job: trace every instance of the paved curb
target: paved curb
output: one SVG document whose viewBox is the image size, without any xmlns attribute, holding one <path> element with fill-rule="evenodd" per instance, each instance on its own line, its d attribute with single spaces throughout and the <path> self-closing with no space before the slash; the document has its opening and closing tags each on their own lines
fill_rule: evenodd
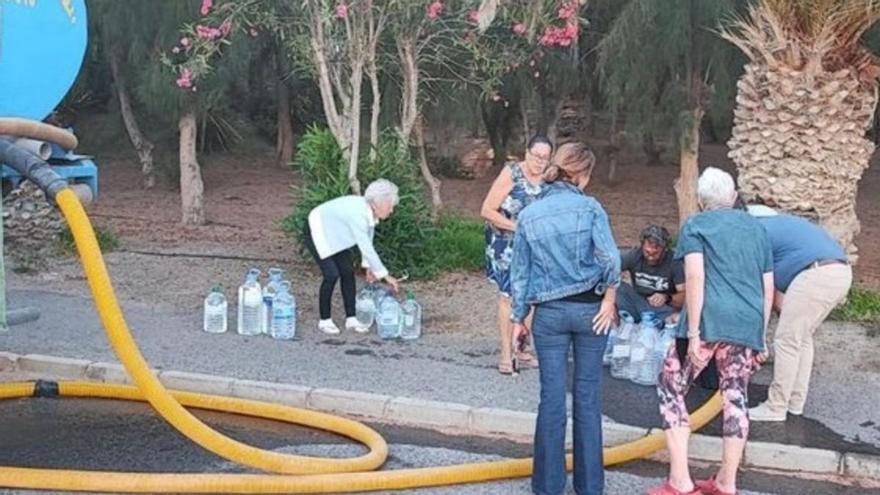
<svg viewBox="0 0 880 495">
<path fill-rule="evenodd" d="M 271 402 L 352 416 L 369 420 L 430 429 L 448 433 L 495 437 L 500 436 L 510 440 L 531 442 L 537 414 L 503 409 L 473 407 L 461 404 L 324 388 L 316 388 L 291 384 L 236 379 L 213 375 L 175 371 L 154 371 L 168 388 Z M 764 442 L 748 442 L 744 458 L 744 465 L 755 468 L 838 475 L 853 478 L 880 480 L 880 456 L 851 453 Z M 0 371 L 20 371 L 45 373 L 52 378 L 131 384 L 131 380 L 119 364 L 32 354 L 22 356 L 0 351 Z M 721 438 L 696 434 L 691 437 L 689 453 L 693 460 L 720 462 Z M 603 425 L 605 445 L 612 445 L 637 439 L 656 431 L 607 421 Z M 665 451 L 650 457 L 659 460 L 666 460 Z M 571 436 L 570 425 L 566 436 Z"/>
</svg>

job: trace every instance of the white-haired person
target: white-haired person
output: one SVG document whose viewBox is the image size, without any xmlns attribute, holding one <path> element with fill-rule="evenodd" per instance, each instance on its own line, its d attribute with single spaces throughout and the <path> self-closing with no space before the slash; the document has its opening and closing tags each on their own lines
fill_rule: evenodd
<svg viewBox="0 0 880 495">
<path fill-rule="evenodd" d="M 688 339 L 688 355 L 681 361 L 674 346 L 670 349 L 659 376 L 658 389 L 661 416 L 670 455 L 669 477 L 664 484 L 648 491 L 648 495 L 724 495 L 737 493 L 736 477 L 749 431 L 747 389 L 751 375 L 766 357 L 765 334 L 773 302 L 774 288 L 772 251 L 766 231 L 757 221 L 744 211 L 733 209 L 737 195 L 732 177 L 724 171 L 710 167 L 703 172 L 698 181 L 698 199 L 701 213 L 691 216 L 680 230 L 675 256 L 685 262 L 685 308 L 679 323 L 679 337 Z M 713 357 L 716 362 L 723 404 L 723 444 L 722 463 L 717 474 L 707 480 L 694 482 L 689 474 L 688 461 L 689 418 L 684 399 L 695 379 Z"/>
<path fill-rule="evenodd" d="M 326 202 L 314 208 L 309 214 L 304 236 L 306 247 L 317 262 L 323 277 L 319 292 L 319 307 L 320 319 L 317 328 L 324 333 L 333 335 L 341 333 L 331 318 L 331 299 L 336 283 L 340 282 L 346 318 L 345 329 L 365 334 L 369 329 L 359 323 L 355 316 L 356 282 L 351 249 L 356 246 L 360 252 L 368 281 L 384 280 L 396 293 L 399 289 L 397 280 L 391 276 L 381 260 L 373 244 L 375 228 L 379 221 L 387 219 L 393 212 L 399 201 L 398 186 L 385 179 L 378 179 L 368 185 L 362 196 L 354 195 L 343 196 Z"/>
</svg>

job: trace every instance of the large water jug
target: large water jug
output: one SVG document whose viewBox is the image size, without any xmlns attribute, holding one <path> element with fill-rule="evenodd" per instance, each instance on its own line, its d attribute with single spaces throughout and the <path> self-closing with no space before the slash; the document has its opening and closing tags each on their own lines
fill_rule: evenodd
<svg viewBox="0 0 880 495">
<path fill-rule="evenodd" d="M 618 324 L 611 328 L 609 332 L 605 351 L 603 355 L 603 365 L 608 366 L 611 364 L 613 355 L 613 349 L 615 345 L 623 323 L 622 319 Z"/>
<path fill-rule="evenodd" d="M 655 347 L 658 336 L 658 331 L 659 321 L 653 312 L 643 312 L 641 315 L 641 321 L 639 326 L 638 335 L 633 341 L 632 346 L 630 364 L 630 374 L 631 380 L 635 383 L 643 385 L 655 385 L 657 378 L 657 370 L 654 357 Z"/>
<path fill-rule="evenodd" d="M 401 325 L 401 310 L 400 305 L 395 297 L 389 295 L 383 298 L 379 306 L 379 311 L 377 317 L 377 332 L 380 337 L 384 339 L 395 339 L 400 337 Z"/>
<path fill-rule="evenodd" d="M 678 325 L 675 323 L 667 323 L 656 342 L 654 350 L 654 364 L 656 372 L 658 375 L 662 370 L 663 363 L 667 356 L 670 348 L 674 345 L 677 333 L 677 329 Z"/>
<path fill-rule="evenodd" d="M 204 301 L 204 312 L 203 331 L 210 333 L 223 333 L 227 331 L 228 315 L 228 306 L 226 298 L 222 291 L 222 286 L 216 284 Z"/>
<path fill-rule="evenodd" d="M 290 290 L 290 281 L 282 281 L 278 286 L 277 292 L 275 293 L 272 306 L 272 319 L 270 329 L 270 334 L 272 338 L 282 340 L 290 340 L 295 337 L 296 325 L 296 306 L 295 299 Z"/>
<path fill-rule="evenodd" d="M 266 334 L 270 333 L 273 315 L 272 308 L 274 298 L 282 281 L 283 273 L 283 269 L 275 267 L 268 269 L 268 280 L 262 291 L 261 324 L 261 332 Z"/>
<path fill-rule="evenodd" d="M 258 269 L 254 268 L 249 271 L 243 284 L 239 287 L 238 294 L 238 321 L 237 332 L 242 335 L 257 335 L 261 333 L 262 325 L 261 319 L 262 295 L 261 287 L 258 281 L 260 273 Z"/>
<path fill-rule="evenodd" d="M 374 298 L 374 293 L 376 288 L 375 284 L 371 283 L 362 288 L 358 294 L 356 300 L 356 317 L 359 323 L 364 327 L 368 328 L 372 326 L 376 316 L 376 309 L 377 309 Z"/>
<path fill-rule="evenodd" d="M 620 312 L 621 318 L 621 325 L 612 351 L 611 366 L 610 372 L 613 377 L 618 378 L 627 379 L 628 377 L 631 348 L 631 340 L 636 327 L 633 317 L 624 311 Z"/>
<path fill-rule="evenodd" d="M 421 310 L 420 305 L 416 302 L 414 294 L 411 290 L 407 290 L 407 300 L 401 306 L 401 311 L 402 317 L 400 338 L 410 340 L 419 338 L 421 334 Z"/>
</svg>

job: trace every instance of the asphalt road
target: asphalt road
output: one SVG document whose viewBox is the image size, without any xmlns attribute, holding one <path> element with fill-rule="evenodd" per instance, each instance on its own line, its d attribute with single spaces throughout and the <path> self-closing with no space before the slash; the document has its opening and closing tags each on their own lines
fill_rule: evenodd
<svg viewBox="0 0 880 495">
<path fill-rule="evenodd" d="M 185 472 L 249 472 L 197 447 L 167 425 L 145 404 L 93 399 L 41 399 L 13 399 L 0 402 L 0 465 L 78 469 L 128 470 L 144 472 L 174 471 Z M 397 469 L 529 456 L 531 446 L 502 440 L 489 440 L 481 438 L 446 436 L 430 431 L 373 424 L 391 444 L 391 456 L 383 469 Z M 196 413 L 213 426 L 237 439 L 268 449 L 312 455 L 349 456 L 363 454 L 364 448 L 334 435 L 270 421 L 201 411 Z M 748 495 L 776 494 L 785 495 L 823 494 L 864 495 L 878 492 L 838 485 L 743 471 L 741 493 Z M 636 495 L 661 481 L 666 466 L 650 462 L 638 462 L 607 471 L 606 495 Z M 530 493 L 528 479 L 408 491 L 420 495 L 497 495 Z M 3 494 L 47 493 L 6 490 Z M 695 473 L 701 477 L 709 474 L 705 469 Z"/>
</svg>

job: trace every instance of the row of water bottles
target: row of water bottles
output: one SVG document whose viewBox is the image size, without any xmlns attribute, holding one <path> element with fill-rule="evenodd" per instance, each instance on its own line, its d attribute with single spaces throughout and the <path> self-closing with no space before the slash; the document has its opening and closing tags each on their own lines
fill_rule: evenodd
<svg viewBox="0 0 880 495">
<path fill-rule="evenodd" d="M 238 288 L 237 333 L 249 336 L 267 334 L 276 339 L 289 340 L 294 338 L 296 330 L 296 302 L 291 290 L 291 283 L 283 278 L 283 270 L 279 268 L 269 268 L 268 279 L 264 287 L 259 284 L 260 269 L 253 268 L 247 274 L 243 283 Z M 222 333 L 227 331 L 228 303 L 220 285 L 216 285 L 204 300 L 204 319 L 203 330 L 209 333 Z"/>
<path fill-rule="evenodd" d="M 400 339 L 410 340 L 419 338 L 421 334 L 421 308 L 415 299 L 414 293 L 408 289 L 406 299 L 401 303 L 393 293 L 382 285 L 372 283 L 367 285 L 357 294 L 356 305 L 356 317 L 362 326 L 371 327 L 375 322 L 377 333 L 381 339 Z"/>
<path fill-rule="evenodd" d="M 677 325 L 672 323 L 665 324 L 652 310 L 640 313 L 641 322 L 637 325 L 629 313 L 620 311 L 620 325 L 611 330 L 602 363 L 609 366 L 612 377 L 629 380 L 640 385 L 656 385 L 663 363 L 670 348 L 675 343 Z"/>
</svg>

